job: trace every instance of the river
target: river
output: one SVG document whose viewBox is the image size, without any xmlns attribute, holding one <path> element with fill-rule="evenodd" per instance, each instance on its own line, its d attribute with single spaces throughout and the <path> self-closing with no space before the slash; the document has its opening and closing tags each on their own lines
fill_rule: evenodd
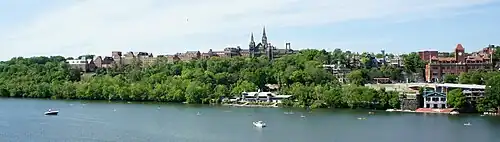
<svg viewBox="0 0 500 142">
<path fill-rule="evenodd" d="M 403 142 L 500 142 L 500 117 L 486 116 L 480 116 L 476 114 L 452 116 L 437 114 L 391 113 L 376 110 L 374 114 L 368 114 L 368 110 L 314 110 L 308 113 L 301 109 L 292 110 L 281 108 L 235 108 L 223 106 L 158 104 L 120 103 L 69 101 L 37 100 L 33 99 L 0 99 L 0 142 L 139 142 Z M 56 108 L 60 110 L 60 114 L 56 116 L 46 116 L 42 113 L 49 108 Z M 251 122 L 261 120 L 266 122 L 269 127 L 261 128 L 255 128 Z M 283 112 L 293 111 L 295 114 L 287 115 Z M 467 126 L 463 124 L 468 122 L 473 125 Z M 302 114 L 307 117 L 300 117 Z M 197 115 L 198 111 L 202 115 Z"/>
</svg>

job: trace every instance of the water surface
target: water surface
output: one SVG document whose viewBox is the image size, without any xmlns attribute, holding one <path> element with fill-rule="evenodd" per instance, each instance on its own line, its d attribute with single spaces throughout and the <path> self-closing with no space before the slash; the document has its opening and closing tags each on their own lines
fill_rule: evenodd
<svg viewBox="0 0 500 142">
<path fill-rule="evenodd" d="M 95 102 L 39 100 L 27 99 L 0 99 L 0 142 L 26 142 L 30 141 L 43 142 L 116 142 L 249 142 L 402 142 L 496 142 L 500 141 L 500 118 L 491 116 L 467 115 L 452 116 L 435 114 L 393 113 L 377 111 L 372 116 L 366 110 L 313 110 L 310 114 L 301 109 L 294 110 L 279 108 L 235 108 L 220 106 L 194 106 L 190 105 L 117 103 Z M 59 116 L 44 116 L 43 112 L 49 108 L 56 108 L 60 110 Z M 254 128 L 252 121 L 263 120 L 269 125 L 265 128 Z M 471 122 L 472 126 L 463 126 L 466 122 Z M 294 111 L 292 115 L 283 114 L 289 111 Z M 198 111 L 202 115 L 197 115 Z M 362 120 L 357 118 L 367 118 Z"/>
</svg>

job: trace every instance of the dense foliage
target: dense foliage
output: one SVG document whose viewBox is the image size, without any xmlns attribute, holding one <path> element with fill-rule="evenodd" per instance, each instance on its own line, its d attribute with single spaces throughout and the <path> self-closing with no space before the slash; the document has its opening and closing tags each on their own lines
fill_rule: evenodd
<svg viewBox="0 0 500 142">
<path fill-rule="evenodd" d="M 339 59 L 346 59 L 349 53 L 343 52 L 330 52 L 315 50 L 303 50 L 299 54 L 289 55 L 270 61 L 264 57 L 256 58 L 245 58 L 241 57 L 227 58 L 214 58 L 184 62 L 177 62 L 171 63 L 161 60 L 150 66 L 142 67 L 140 60 L 126 66 L 117 66 L 107 69 L 98 69 L 95 74 L 80 74 L 78 70 L 71 69 L 64 61 L 64 57 L 49 57 L 15 58 L 9 61 L 0 63 L 0 96 L 7 97 L 49 98 L 56 99 L 77 99 L 123 101 L 147 101 L 201 103 L 218 103 L 224 97 L 237 97 L 244 91 L 257 91 L 257 88 L 265 88 L 265 84 L 280 84 L 279 94 L 289 94 L 295 96 L 284 105 L 298 106 L 352 108 L 395 108 L 399 106 L 398 94 L 393 92 L 378 91 L 355 85 L 342 86 L 333 75 L 320 66 L 322 65 L 342 61 Z M 400 77 L 392 73 L 381 73 L 391 77 Z M 358 68 L 353 64 L 347 64 L 353 69 Z M 372 69 L 364 67 L 358 67 L 367 70 Z M 395 72 L 401 72 L 394 68 Z"/>
</svg>

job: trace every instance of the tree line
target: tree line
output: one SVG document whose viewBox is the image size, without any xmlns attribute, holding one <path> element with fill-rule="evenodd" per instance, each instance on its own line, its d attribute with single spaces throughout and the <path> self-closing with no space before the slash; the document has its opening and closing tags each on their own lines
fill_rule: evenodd
<svg viewBox="0 0 500 142">
<path fill-rule="evenodd" d="M 323 50 L 304 50 L 297 54 L 287 55 L 277 59 L 270 60 L 265 57 L 251 58 L 242 57 L 224 58 L 215 57 L 184 62 L 168 62 L 160 59 L 150 66 L 144 66 L 138 60 L 129 65 L 115 66 L 108 68 L 101 68 L 92 74 L 80 74 L 79 70 L 73 69 L 65 62 L 65 58 L 60 56 L 23 58 L 15 58 L 0 63 L 0 96 L 11 97 L 65 99 L 95 100 L 130 101 L 184 102 L 191 103 L 221 103 L 221 98 L 238 97 L 245 91 L 249 92 L 265 88 L 266 84 L 280 84 L 279 94 L 287 94 L 295 96 L 284 104 L 288 106 L 324 108 L 328 107 L 345 108 L 394 108 L 399 106 L 398 94 L 394 92 L 377 91 L 363 86 L 351 85 L 341 85 L 336 77 L 322 67 L 323 64 L 337 62 L 338 58 L 334 52 L 327 52 Z"/>
</svg>

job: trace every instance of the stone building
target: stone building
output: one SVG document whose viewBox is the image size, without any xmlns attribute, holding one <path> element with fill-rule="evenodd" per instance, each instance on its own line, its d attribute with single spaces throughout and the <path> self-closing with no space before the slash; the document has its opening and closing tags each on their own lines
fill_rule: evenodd
<svg viewBox="0 0 500 142">
<path fill-rule="evenodd" d="M 285 49 L 278 49 L 270 43 L 269 44 L 266 32 L 265 27 L 263 29 L 262 38 L 260 43 L 256 44 L 253 33 L 251 34 L 248 52 L 250 57 L 253 57 L 266 56 L 271 60 L 275 58 L 278 58 L 283 55 L 297 53 L 297 51 L 291 49 L 291 45 L 290 43 L 286 43 L 285 45 Z"/>
<path fill-rule="evenodd" d="M 114 62 L 113 58 L 111 57 L 106 57 L 102 58 L 101 56 L 97 56 L 94 60 L 94 63 L 97 68 L 108 68 L 112 66 Z"/>
</svg>

